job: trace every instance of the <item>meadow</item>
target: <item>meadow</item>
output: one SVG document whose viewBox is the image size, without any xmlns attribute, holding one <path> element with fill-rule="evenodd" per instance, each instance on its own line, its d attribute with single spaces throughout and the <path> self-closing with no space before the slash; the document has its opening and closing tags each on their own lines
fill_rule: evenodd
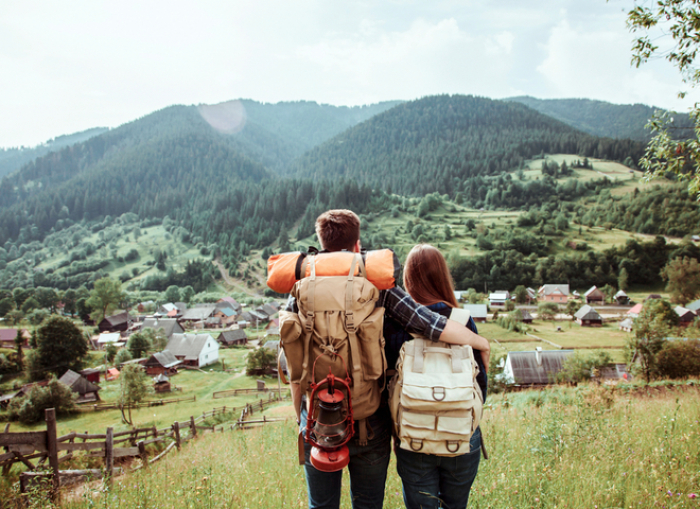
<svg viewBox="0 0 700 509">
<path fill-rule="evenodd" d="M 490 459 L 482 461 L 470 500 L 470 507 L 478 509 L 535 508 L 691 508 L 699 506 L 697 497 L 700 491 L 700 424 L 700 395 L 697 384 L 632 388 L 628 391 L 596 386 L 562 387 L 489 396 L 482 428 Z M 147 470 L 116 478 L 112 487 L 105 489 L 99 481 L 64 491 L 62 507 L 77 509 L 99 507 L 107 509 L 208 507 L 215 508 L 306 507 L 306 495 L 303 471 L 296 463 L 296 425 L 291 417 L 285 423 L 270 425 L 254 431 L 206 435 Z M 403 507 L 400 482 L 392 457 L 386 489 L 384 508 L 391 509 Z M 291 407 L 270 409 L 269 415 L 291 415 Z M 348 483 L 345 477 L 342 507 L 350 506 Z M 44 500 L 34 500 L 34 506 L 45 506 Z"/>
</svg>

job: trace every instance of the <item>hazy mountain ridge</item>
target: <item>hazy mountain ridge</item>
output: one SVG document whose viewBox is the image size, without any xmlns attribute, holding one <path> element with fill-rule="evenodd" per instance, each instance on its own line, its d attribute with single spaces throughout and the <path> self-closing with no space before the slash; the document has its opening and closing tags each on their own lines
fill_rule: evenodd
<svg viewBox="0 0 700 509">
<path fill-rule="evenodd" d="M 648 141 L 651 137 L 651 132 L 644 127 L 652 117 L 655 112 L 663 109 L 640 104 L 632 104 L 622 105 L 588 99 L 539 99 L 528 96 L 520 96 L 503 99 L 509 102 L 518 102 L 580 130 L 595 136 L 607 137 L 619 139 L 629 138 L 639 141 Z M 674 115 L 674 126 L 692 128 L 693 124 L 688 114 L 681 113 Z"/>
<path fill-rule="evenodd" d="M 410 195 L 424 195 L 435 191 L 452 196 L 466 188 L 470 179 L 497 174 L 516 169 L 527 159 L 541 153 L 567 153 L 621 160 L 631 155 L 635 160 L 644 152 L 641 143 L 625 140 L 616 140 L 594 137 L 518 103 L 499 101 L 474 96 L 445 95 L 429 97 L 401 104 L 346 131 L 305 154 L 294 163 L 292 174 L 297 177 L 319 179 L 352 178 L 361 183 Z"/>
</svg>

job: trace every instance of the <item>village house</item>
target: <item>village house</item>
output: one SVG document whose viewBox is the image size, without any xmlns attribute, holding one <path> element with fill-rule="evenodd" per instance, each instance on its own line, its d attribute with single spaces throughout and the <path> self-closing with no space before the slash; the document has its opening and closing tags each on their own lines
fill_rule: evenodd
<svg viewBox="0 0 700 509">
<path fill-rule="evenodd" d="M 168 350 L 163 350 L 165 351 L 155 353 L 148 358 L 144 365 L 147 373 L 150 376 L 163 374 L 172 375 L 177 373 L 177 366 L 183 362 L 178 360 L 173 353 Z"/>
<path fill-rule="evenodd" d="M 99 384 L 100 380 L 100 375 L 102 371 L 101 369 L 93 368 L 87 368 L 80 371 L 79 370 L 79 374 L 83 377 L 89 382 Z"/>
<path fill-rule="evenodd" d="M 191 308 L 187 309 L 183 315 L 179 320 L 181 324 L 186 324 L 186 327 L 191 328 L 203 328 L 205 320 L 212 317 L 216 310 L 216 304 L 201 304 Z"/>
<path fill-rule="evenodd" d="M 618 305 L 627 305 L 630 303 L 630 299 L 628 295 L 622 290 L 620 290 L 615 294 L 614 299 Z"/>
<path fill-rule="evenodd" d="M 100 388 L 79 374 L 71 370 L 67 370 L 61 378 L 59 378 L 59 382 L 63 383 L 69 387 L 71 391 L 79 395 L 76 401 L 78 404 L 97 401 L 100 399 L 98 392 Z"/>
<path fill-rule="evenodd" d="M 497 291 L 490 294 L 489 297 L 490 306 L 505 306 L 506 302 L 510 300 L 510 295 L 508 291 Z"/>
<path fill-rule="evenodd" d="M 208 333 L 201 333 L 199 334 L 174 334 L 169 341 L 166 347 L 177 359 L 183 361 L 184 365 L 196 367 L 202 367 L 216 362 L 220 359 L 218 352 L 220 347 L 218 342 Z"/>
<path fill-rule="evenodd" d="M 539 300 L 545 302 L 566 303 L 570 292 L 568 284 L 545 284 L 538 291 L 538 296 Z"/>
<path fill-rule="evenodd" d="M 685 306 L 686 308 L 699 314 L 700 310 L 700 299 L 699 299 L 695 301 L 690 303 Z"/>
<path fill-rule="evenodd" d="M 144 320 L 141 327 L 141 330 L 148 328 L 156 330 L 163 329 L 165 336 L 169 339 L 174 333 L 184 333 L 184 330 L 175 318 L 163 318 L 149 317 Z"/>
<path fill-rule="evenodd" d="M 217 339 L 220 344 L 225 347 L 238 346 L 245 345 L 249 342 L 245 330 L 239 329 L 235 329 L 221 332 Z"/>
<path fill-rule="evenodd" d="M 168 377 L 164 374 L 160 374 L 153 378 L 154 383 L 153 387 L 155 393 L 159 393 L 170 392 L 172 390 L 170 381 Z"/>
<path fill-rule="evenodd" d="M 605 296 L 601 290 L 594 285 L 586 292 L 585 292 L 584 296 L 586 304 L 597 304 L 601 305 L 605 303 Z"/>
<path fill-rule="evenodd" d="M 629 318 L 633 319 L 638 317 L 641 312 L 643 308 L 643 304 L 642 303 L 638 303 L 628 310 L 627 315 Z"/>
<path fill-rule="evenodd" d="M 561 371 L 565 360 L 569 355 L 573 354 L 573 350 L 543 350 L 538 346 L 536 351 L 509 352 L 505 364 L 503 372 L 500 378 L 508 385 L 529 386 L 548 385 L 555 383 L 557 374 Z"/>
<path fill-rule="evenodd" d="M 465 304 L 461 307 L 469 312 L 474 322 L 487 322 L 488 309 L 486 304 Z"/>
<path fill-rule="evenodd" d="M 0 347 L 13 350 L 16 349 L 15 340 L 16 336 L 17 338 L 18 329 L 0 329 Z M 24 339 L 22 346 L 24 349 L 29 347 L 30 334 L 26 329 L 22 329 L 22 336 Z"/>
<path fill-rule="evenodd" d="M 225 303 L 232 307 L 236 313 L 240 313 L 242 309 L 242 307 L 236 300 L 231 297 L 226 296 L 221 299 L 217 302 L 217 304 L 221 303 Z"/>
<path fill-rule="evenodd" d="M 673 309 L 679 317 L 679 327 L 686 327 L 690 325 L 695 320 L 697 316 L 695 312 L 686 308 L 678 306 Z"/>
<path fill-rule="evenodd" d="M 633 319 L 631 318 L 627 318 L 625 319 L 619 323 L 619 328 L 621 331 L 628 332 L 632 332 L 633 326 Z"/>
<path fill-rule="evenodd" d="M 155 307 L 155 303 L 152 299 L 147 301 L 139 302 L 136 307 L 138 313 L 146 313 L 154 309 Z"/>
<path fill-rule="evenodd" d="M 257 310 L 256 311 L 267 316 L 269 318 L 270 318 L 275 315 L 278 311 L 278 309 L 274 306 L 271 304 L 267 303 L 255 309 Z"/>
<path fill-rule="evenodd" d="M 98 325 L 100 332 L 126 332 L 133 324 L 133 320 L 126 310 L 114 315 L 104 318 Z"/>
<path fill-rule="evenodd" d="M 249 311 L 249 312 L 251 319 L 250 323 L 257 325 L 266 323 L 269 319 L 268 315 L 265 314 L 261 312 L 255 311 Z"/>
<path fill-rule="evenodd" d="M 521 322 L 525 324 L 532 324 L 533 320 L 533 316 L 529 313 L 529 311 L 525 309 L 520 309 L 521 317 L 522 317 Z"/>
<path fill-rule="evenodd" d="M 181 318 L 188 309 L 186 303 L 182 302 L 177 302 L 175 303 L 166 303 L 160 306 L 154 315 L 154 317 Z"/>
<path fill-rule="evenodd" d="M 228 326 L 232 324 L 236 323 L 237 317 L 238 316 L 235 310 L 227 304 L 226 305 L 220 306 L 218 305 L 213 317 L 218 318 L 223 326 Z"/>
<path fill-rule="evenodd" d="M 601 316 L 595 309 L 588 305 L 584 305 L 575 313 L 574 317 L 578 323 L 582 326 L 602 326 L 603 320 Z"/>
<path fill-rule="evenodd" d="M 113 332 L 111 333 L 103 333 L 98 336 L 97 339 L 92 338 L 93 343 L 97 349 L 104 350 L 110 343 L 116 347 L 123 347 L 126 343 L 122 338 L 120 332 Z"/>
<path fill-rule="evenodd" d="M 273 327 L 266 329 L 264 336 L 266 339 L 279 341 L 280 337 L 280 331 L 279 327 Z"/>
</svg>

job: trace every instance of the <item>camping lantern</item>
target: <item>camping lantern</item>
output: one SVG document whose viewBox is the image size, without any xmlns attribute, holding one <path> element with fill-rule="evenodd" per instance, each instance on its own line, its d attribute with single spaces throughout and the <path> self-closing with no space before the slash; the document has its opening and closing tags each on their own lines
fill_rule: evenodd
<svg viewBox="0 0 700 509">
<path fill-rule="evenodd" d="M 305 440 L 312 445 L 311 456 L 311 463 L 318 470 L 326 472 L 333 472 L 341 470 L 349 464 L 349 452 L 347 444 L 354 434 L 354 421 L 352 415 L 352 410 L 349 385 L 349 377 L 345 380 L 335 377 L 330 370 L 328 376 L 318 384 L 312 383 L 312 392 L 311 396 L 312 406 L 307 422 Z M 336 384 L 343 386 L 347 393 L 347 401 L 343 391 Z"/>
</svg>

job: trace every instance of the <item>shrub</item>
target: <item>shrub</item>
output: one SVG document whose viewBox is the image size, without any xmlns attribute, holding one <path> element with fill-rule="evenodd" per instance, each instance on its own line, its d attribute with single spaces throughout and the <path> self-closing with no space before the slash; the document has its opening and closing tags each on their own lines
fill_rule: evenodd
<svg viewBox="0 0 700 509">
<path fill-rule="evenodd" d="M 576 383 L 590 379 L 592 370 L 601 368 L 612 362 L 610 354 L 604 351 L 599 351 L 589 354 L 585 354 L 580 351 L 575 351 L 573 354 L 567 357 L 563 364 L 562 369 L 557 375 L 557 382 L 562 383 L 566 382 L 571 383 Z"/>
<path fill-rule="evenodd" d="M 691 376 L 700 376 L 700 340 L 678 340 L 666 342 L 661 350 L 657 355 L 656 362 L 659 375 L 663 377 L 672 379 L 685 378 Z"/>
<path fill-rule="evenodd" d="M 46 387 L 33 386 L 26 397 L 12 400 L 9 406 L 9 415 L 11 420 L 17 419 L 24 424 L 31 424 L 41 421 L 44 417 L 44 411 L 49 408 L 55 408 L 57 416 L 69 415 L 75 411 L 75 397 L 70 388 L 58 380 L 54 376 Z"/>
</svg>

